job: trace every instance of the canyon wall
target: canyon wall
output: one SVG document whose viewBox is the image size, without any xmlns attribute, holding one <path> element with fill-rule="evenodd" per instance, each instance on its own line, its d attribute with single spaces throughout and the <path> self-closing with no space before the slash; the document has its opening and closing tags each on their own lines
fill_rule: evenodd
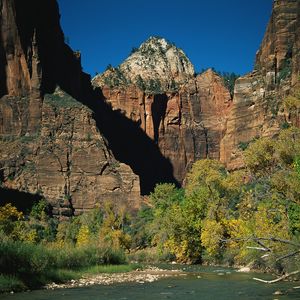
<svg viewBox="0 0 300 300">
<path fill-rule="evenodd" d="M 159 94 L 150 94 L 142 91 L 135 85 L 131 85 L 127 87 L 119 87 L 111 88 L 105 85 L 102 88 L 104 99 L 111 105 L 114 110 L 118 110 L 128 118 L 134 121 L 158 146 L 161 152 L 172 164 L 174 176 L 179 183 L 182 183 L 188 170 L 194 161 L 204 158 L 208 158 L 220 159 L 220 143 L 224 135 L 226 128 L 226 119 L 231 107 L 231 97 L 220 76 L 210 69 L 200 75 L 191 78 L 176 92 L 167 92 Z"/>
<path fill-rule="evenodd" d="M 291 93 L 299 81 L 300 50 L 299 45 L 300 37 L 299 33 L 300 11 L 300 2 L 296 0 L 277 0 L 274 1 L 272 14 L 263 40 L 261 46 L 256 55 L 255 70 L 237 80 L 235 86 L 232 109 L 228 117 L 226 133 L 221 142 L 221 152 L 220 159 L 231 169 L 240 168 L 243 164 L 240 146 L 246 145 L 254 139 L 259 137 L 276 136 L 280 129 L 288 125 L 294 125 L 299 126 L 299 121 L 291 119 L 289 112 L 287 112 L 282 104 L 287 95 Z"/>
<path fill-rule="evenodd" d="M 238 79 L 232 97 L 222 77 L 211 69 L 195 76 L 193 66 L 182 50 L 162 38 L 151 37 L 137 49 L 117 68 L 110 67 L 107 71 L 91 80 L 90 76 L 82 72 L 79 52 L 74 52 L 64 41 L 64 36 L 59 23 L 60 18 L 56 0 L 0 0 L 0 191 L 14 190 L 44 197 L 52 204 L 54 213 L 63 217 L 79 213 L 105 201 L 123 203 L 132 208 L 137 208 L 141 202 L 140 194 L 149 194 L 159 182 L 171 182 L 178 186 L 184 183 L 185 176 L 194 161 L 204 158 L 220 159 L 230 170 L 243 167 L 242 151 L 253 139 L 266 136 L 275 136 L 283 126 L 300 125 L 299 116 L 291 115 L 282 104 L 285 97 L 293 92 L 299 80 L 300 62 L 300 3 L 296 0 L 275 0 L 272 15 L 260 48 L 257 53 L 254 71 Z"/>
<path fill-rule="evenodd" d="M 35 0 L 24 1 L 20 0 L 0 0 L 0 118 L 0 169 L 1 191 L 10 189 L 39 195 L 46 198 L 52 205 L 54 214 L 68 216 L 79 213 L 105 201 L 122 202 L 133 208 L 138 208 L 140 201 L 139 177 L 133 173 L 130 167 L 116 160 L 110 150 L 107 141 L 100 132 L 96 113 L 87 106 L 94 101 L 89 76 L 81 71 L 80 53 L 72 51 L 64 42 L 64 36 L 59 23 L 60 17 L 56 1 L 52 0 L 39 1 Z"/>
<path fill-rule="evenodd" d="M 254 71 L 238 79 L 235 84 L 233 99 L 231 99 L 228 89 L 224 86 L 224 82 L 219 75 L 210 70 L 194 78 L 191 73 L 192 67 L 186 72 L 180 64 L 175 68 L 177 76 L 186 80 L 175 83 L 175 88 L 170 85 L 158 84 L 152 90 L 149 81 L 149 69 L 156 77 L 155 81 L 164 83 L 170 78 L 176 77 L 168 71 L 163 74 L 162 70 L 172 70 L 171 63 L 180 61 L 177 50 L 172 52 L 173 58 L 164 48 L 169 49 L 173 46 L 168 44 L 165 39 L 152 37 L 140 46 L 136 51 L 117 68 L 110 70 L 110 78 L 106 72 L 93 78 L 93 85 L 102 88 L 105 101 L 111 105 L 113 109 L 122 112 L 126 117 L 135 121 L 138 126 L 157 144 L 161 152 L 172 164 L 174 176 L 179 183 L 183 182 L 187 171 L 195 160 L 203 158 L 219 159 L 230 169 L 236 169 L 243 166 L 242 150 L 253 140 L 260 137 L 275 136 L 281 128 L 291 125 L 299 126 L 299 116 L 293 116 L 284 109 L 283 101 L 293 90 L 299 80 L 300 50 L 299 46 L 300 3 L 296 0 L 275 0 L 273 6 L 273 11 L 260 48 L 257 52 Z M 140 79 L 135 81 L 133 76 L 126 81 L 127 73 L 122 70 L 131 70 L 134 74 L 137 68 Z M 151 53 L 151 60 L 146 60 L 144 48 Z M 112 74 L 121 76 L 123 80 L 114 80 Z M 187 56 L 182 52 L 187 62 L 190 66 Z"/>
</svg>

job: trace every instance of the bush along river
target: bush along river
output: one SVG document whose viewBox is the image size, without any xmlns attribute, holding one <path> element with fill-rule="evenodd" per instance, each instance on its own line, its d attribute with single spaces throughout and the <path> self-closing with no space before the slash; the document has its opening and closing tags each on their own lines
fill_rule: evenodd
<svg viewBox="0 0 300 300">
<path fill-rule="evenodd" d="M 97 275 L 93 278 L 76 281 L 71 281 L 68 285 L 56 286 L 49 285 L 47 289 L 11 294 L 0 295 L 1 300 L 27 300 L 74 299 L 83 300 L 87 299 L 112 300 L 118 300 L 177 299 L 191 300 L 202 299 L 275 299 L 300 299 L 300 282 L 280 282 L 273 284 L 267 284 L 253 280 L 253 277 L 258 277 L 266 280 L 271 279 L 271 275 L 248 273 L 240 273 L 235 270 L 231 269 L 213 267 L 193 266 L 172 265 L 173 266 L 162 266 L 169 270 L 163 271 L 161 269 L 152 268 L 148 270 L 125 273 L 120 274 L 100 275 L 97 281 Z"/>
</svg>

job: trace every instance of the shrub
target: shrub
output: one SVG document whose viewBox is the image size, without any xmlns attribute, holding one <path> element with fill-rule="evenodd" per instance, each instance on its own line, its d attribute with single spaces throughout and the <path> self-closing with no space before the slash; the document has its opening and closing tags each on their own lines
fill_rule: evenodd
<svg viewBox="0 0 300 300">
<path fill-rule="evenodd" d="M 278 82 L 280 85 L 280 83 L 291 75 L 292 67 L 292 63 L 291 58 L 286 58 L 288 59 L 285 59 L 282 65 L 282 67 L 279 73 L 278 74 Z"/>
<path fill-rule="evenodd" d="M 81 247 L 66 247 L 59 249 L 53 249 L 53 258 L 55 262 L 55 267 L 61 269 L 67 269 L 76 270 L 87 267 L 95 265 L 106 264 L 118 264 L 125 263 L 126 259 L 124 251 L 101 247 L 94 245 L 89 244 Z"/>
<path fill-rule="evenodd" d="M 5 234 L 9 236 L 9 235 L 13 235 L 16 228 L 17 222 L 21 220 L 23 217 L 23 213 L 17 210 L 18 209 L 10 204 L 12 203 L 8 203 L 0 208 L 0 230 Z"/>
<path fill-rule="evenodd" d="M 247 149 L 249 145 L 249 142 L 239 142 L 238 145 L 238 149 L 242 150 L 243 151 Z"/>
<path fill-rule="evenodd" d="M 52 258 L 48 250 L 44 247 L 40 245 L 36 245 L 28 243 L 20 242 L 6 241 L 0 243 L 0 268 L 3 275 L 15 277 L 21 280 L 26 286 L 31 287 L 36 287 L 41 285 L 45 283 L 44 279 L 49 271 L 54 266 Z"/>
<path fill-rule="evenodd" d="M 0 274 L 0 293 L 2 293 L 14 291 L 21 291 L 25 289 L 25 286 L 22 281 L 17 278 L 13 276 L 9 276 Z"/>
<path fill-rule="evenodd" d="M 284 122 L 280 124 L 280 128 L 282 129 L 286 129 L 290 128 L 290 124 L 288 122 Z"/>
<path fill-rule="evenodd" d="M 231 73 L 227 72 L 221 72 L 223 73 L 219 73 L 223 80 L 225 87 L 229 90 L 231 97 L 233 97 L 234 91 L 235 81 L 241 76 L 238 74 L 236 74 L 232 72 Z"/>
<path fill-rule="evenodd" d="M 71 277 L 75 277 L 71 274 L 63 275 L 62 273 L 60 277 L 59 270 L 67 269 L 69 273 L 73 270 L 81 270 L 92 266 L 106 264 L 122 264 L 126 263 L 126 257 L 124 251 L 118 249 L 114 250 L 109 248 L 99 247 L 95 245 L 88 245 L 84 247 L 74 247 L 54 248 L 17 241 L 13 241 L 5 239 L 0 242 L 0 269 L 3 276 L 2 281 L 2 290 L 5 285 L 7 289 L 10 285 L 9 280 L 13 282 L 12 278 L 16 278 L 16 282 L 20 282 L 19 279 L 28 287 L 38 287 L 56 278 L 61 279 Z M 0 279 L 0 288 L 1 286 L 1 277 Z"/>
<path fill-rule="evenodd" d="M 83 106 L 84 105 L 66 93 L 58 90 L 59 91 L 55 91 L 55 93 L 51 94 L 45 94 L 44 99 L 46 103 L 56 108 L 82 108 Z"/>
<path fill-rule="evenodd" d="M 166 249 L 162 250 L 157 247 L 153 247 L 155 248 L 149 248 L 138 250 L 133 252 L 128 255 L 129 260 L 133 262 L 144 263 L 160 263 L 169 261 L 170 262 L 175 260 L 175 256 Z"/>
<path fill-rule="evenodd" d="M 132 47 L 130 54 L 131 55 L 138 51 L 138 48 L 136 47 Z"/>
</svg>

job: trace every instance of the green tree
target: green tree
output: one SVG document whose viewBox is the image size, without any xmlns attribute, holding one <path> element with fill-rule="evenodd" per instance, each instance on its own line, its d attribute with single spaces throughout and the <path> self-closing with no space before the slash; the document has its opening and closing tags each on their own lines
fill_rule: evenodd
<svg viewBox="0 0 300 300">
<path fill-rule="evenodd" d="M 227 87 L 231 95 L 232 98 L 234 94 L 234 88 L 236 80 L 240 77 L 240 75 L 232 72 L 223 72 L 218 74 L 222 75 L 221 76 L 223 80 L 225 87 Z"/>
<path fill-rule="evenodd" d="M 146 89 L 146 86 L 144 81 L 140 75 L 137 75 L 136 78 L 136 83 L 139 88 L 143 91 L 147 90 Z"/>
</svg>

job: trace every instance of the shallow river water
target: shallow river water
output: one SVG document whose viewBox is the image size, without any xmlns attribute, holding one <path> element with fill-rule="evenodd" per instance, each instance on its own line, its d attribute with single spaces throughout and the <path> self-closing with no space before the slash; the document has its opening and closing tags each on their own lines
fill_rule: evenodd
<svg viewBox="0 0 300 300">
<path fill-rule="evenodd" d="M 270 279 L 272 277 L 264 275 L 251 273 L 252 274 L 238 273 L 231 269 L 209 268 L 197 266 L 174 266 L 174 268 L 184 269 L 189 275 L 162 279 L 151 283 L 125 283 L 106 286 L 95 285 L 90 287 L 50 290 L 40 290 L 29 292 L 4 295 L 0 295 L 0 300 L 48 300 L 53 299 L 58 300 L 62 299 L 87 300 L 93 299 L 98 300 L 142 300 L 179 299 L 183 300 L 214 299 L 277 299 L 281 300 L 288 299 L 300 299 L 300 289 L 292 288 L 300 284 L 295 283 L 283 282 L 275 284 L 266 284 L 254 281 L 252 277 L 258 277 L 266 279 Z M 285 295 L 273 295 L 277 291 L 281 291 Z"/>
</svg>

